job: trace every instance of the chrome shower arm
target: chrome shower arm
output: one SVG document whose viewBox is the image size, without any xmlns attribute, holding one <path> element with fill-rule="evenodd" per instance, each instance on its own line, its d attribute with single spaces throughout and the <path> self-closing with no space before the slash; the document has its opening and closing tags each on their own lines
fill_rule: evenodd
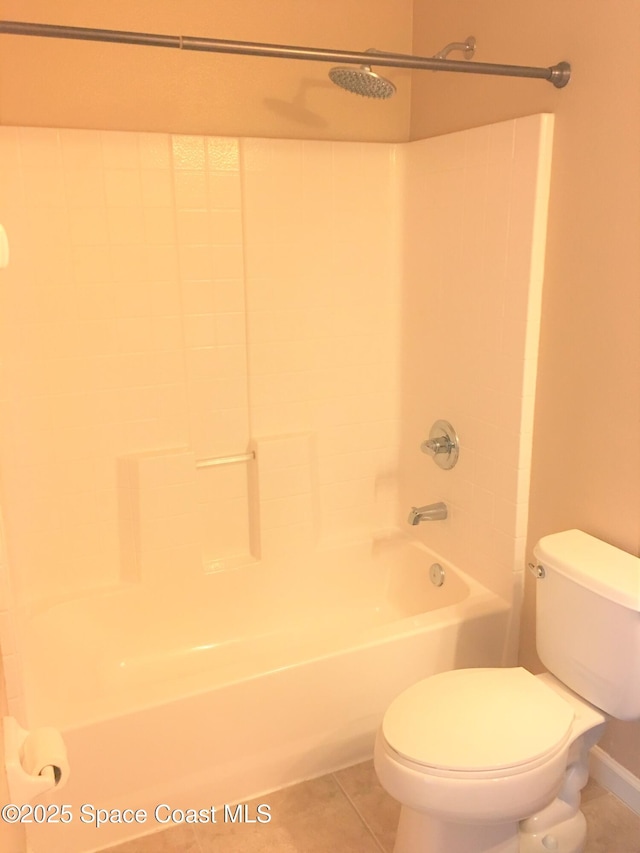
<svg viewBox="0 0 640 853">
<path fill-rule="evenodd" d="M 146 33 L 10 21 L 0 21 L 0 34 L 34 36 L 150 46 L 219 53 L 247 55 L 362 65 L 370 65 L 371 53 L 331 50 L 287 45 L 247 42 L 187 36 Z M 571 72 L 569 64 L 564 61 L 547 68 L 450 60 L 433 57 L 419 57 L 393 53 L 376 54 L 375 65 L 380 66 L 425 70 L 546 79 L 559 89 L 569 82 Z"/>
<path fill-rule="evenodd" d="M 476 40 L 473 36 L 469 36 L 465 42 L 453 42 L 448 44 L 440 51 L 434 55 L 434 58 L 438 58 L 443 59 L 447 58 L 448 54 L 454 50 L 461 51 L 467 60 L 471 59 L 475 54 Z"/>
</svg>

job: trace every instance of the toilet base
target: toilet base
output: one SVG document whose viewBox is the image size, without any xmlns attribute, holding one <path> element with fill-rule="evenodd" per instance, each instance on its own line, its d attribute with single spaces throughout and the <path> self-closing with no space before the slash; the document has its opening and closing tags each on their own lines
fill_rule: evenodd
<svg viewBox="0 0 640 853">
<path fill-rule="evenodd" d="M 556 853 L 583 853 L 586 845 L 587 828 L 585 816 L 579 811 L 570 818 L 554 826 L 549 827 L 545 830 L 533 833 L 521 831 L 519 853 L 548 853 L 552 851 Z"/>
<path fill-rule="evenodd" d="M 495 825 L 468 825 L 445 822 L 433 818 L 421 812 L 404 807 L 401 811 L 393 853 L 450 853 L 520 853 L 518 823 L 511 823 Z"/>
<path fill-rule="evenodd" d="M 516 823 L 493 825 L 467 825 L 446 823 L 405 807 L 401 811 L 393 853 L 472 853 L 583 853 L 586 843 L 586 820 L 580 810 L 567 820 L 538 832 L 526 832 Z"/>
</svg>

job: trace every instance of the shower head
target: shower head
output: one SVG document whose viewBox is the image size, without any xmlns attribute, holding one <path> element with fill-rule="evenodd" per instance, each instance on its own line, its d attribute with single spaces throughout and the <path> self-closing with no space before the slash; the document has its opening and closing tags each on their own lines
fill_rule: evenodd
<svg viewBox="0 0 640 853">
<path fill-rule="evenodd" d="M 333 83 L 350 92 L 367 97 L 382 99 L 390 98 L 396 91 L 395 85 L 387 79 L 372 71 L 371 67 L 365 65 L 358 68 L 346 66 L 333 67 L 329 72 L 329 76 Z"/>
</svg>

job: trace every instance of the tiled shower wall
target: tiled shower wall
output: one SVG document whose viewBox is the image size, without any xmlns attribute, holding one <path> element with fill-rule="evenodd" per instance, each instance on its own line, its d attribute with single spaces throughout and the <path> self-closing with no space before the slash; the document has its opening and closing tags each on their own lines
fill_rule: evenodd
<svg viewBox="0 0 640 853">
<path fill-rule="evenodd" d="M 260 521 L 263 544 L 290 554 L 296 542 L 299 546 L 365 536 L 394 524 L 398 431 L 398 376 L 400 299 L 397 221 L 399 193 L 395 146 L 387 144 L 335 144 L 273 140 L 243 140 L 245 242 L 251 430 L 253 436 L 307 436 L 304 465 L 295 465 L 293 455 L 285 470 L 268 471 L 263 448 L 258 447 L 261 505 Z"/>
<path fill-rule="evenodd" d="M 524 570 L 535 390 L 553 130 L 553 115 L 536 115 L 407 145 L 404 239 L 404 304 L 402 330 L 402 444 L 400 468 L 401 514 L 412 505 L 444 500 L 450 509 L 446 524 L 423 524 L 416 534 L 446 557 L 507 599 L 518 601 Z M 458 432 L 461 447 L 458 465 L 450 470 L 441 470 L 418 449 L 436 418 L 450 421 Z"/>
<path fill-rule="evenodd" d="M 0 129 L 0 216 L 11 241 L 11 264 L 2 274 L 1 311 L 3 361 L 1 431 L 2 494 L 14 591 L 24 600 L 66 595 L 126 579 L 176 579 L 257 556 L 358 535 L 391 523 L 397 439 L 397 341 L 400 298 L 397 276 L 395 146 L 225 139 L 147 134 L 4 127 Z M 254 449 L 258 461 L 196 469 L 196 461 L 245 453 Z"/>
<path fill-rule="evenodd" d="M 3 503 L 14 591 L 20 600 L 72 594 L 123 580 L 183 579 L 257 557 L 301 557 L 310 547 L 366 536 L 404 522 L 410 505 L 447 500 L 450 519 L 412 532 L 508 598 L 516 571 L 522 570 L 551 131 L 549 117 L 534 117 L 406 145 L 253 140 L 52 129 L 0 128 L 0 219 L 11 237 L 11 265 L 1 275 L 2 394 L 0 455 Z M 462 447 L 458 468 L 442 473 L 418 449 L 434 419 L 447 418 L 459 429 Z M 254 452 L 256 461 L 196 469 L 197 460 Z"/>
</svg>

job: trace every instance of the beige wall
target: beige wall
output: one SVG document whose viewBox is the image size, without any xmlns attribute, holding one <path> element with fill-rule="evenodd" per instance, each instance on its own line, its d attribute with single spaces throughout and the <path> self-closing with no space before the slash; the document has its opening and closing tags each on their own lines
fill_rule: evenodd
<svg viewBox="0 0 640 853">
<path fill-rule="evenodd" d="M 383 103 L 337 90 L 327 77 L 330 64 L 191 52 L 165 49 L 2 35 L 0 39 L 0 124 L 71 127 L 250 136 L 330 139 L 405 140 L 408 136 L 410 72 L 393 70 L 389 75 L 399 86 L 399 96 Z M 295 45 L 358 51 L 373 48 L 410 53 L 412 0 L 329 0 L 321 4 L 313 0 L 247 0 L 243 2 L 199 0 L 111 0 L 101 3 L 69 0 L 0 0 L 1 19 Z"/>
<path fill-rule="evenodd" d="M 476 60 L 546 66 L 565 59 L 573 64 L 573 78 L 566 90 L 558 90 L 543 81 L 424 74 L 414 76 L 412 98 L 412 139 L 539 111 L 554 111 L 556 119 L 534 441 L 528 556 L 540 535 L 575 526 L 636 554 L 640 549 L 639 426 L 640 376 L 640 155 L 640 56 L 630 47 L 640 34 L 640 5 L 633 0 L 575 0 L 526 2 L 519 0 L 458 0 L 445 4 L 416 0 L 414 12 L 414 53 L 429 53 L 437 44 L 474 34 L 478 41 Z M 602 745 L 636 775 L 640 774 L 640 724 L 611 724 Z M 523 664 L 535 667 L 534 624 L 534 582 L 528 578 L 521 651 Z"/>
</svg>

